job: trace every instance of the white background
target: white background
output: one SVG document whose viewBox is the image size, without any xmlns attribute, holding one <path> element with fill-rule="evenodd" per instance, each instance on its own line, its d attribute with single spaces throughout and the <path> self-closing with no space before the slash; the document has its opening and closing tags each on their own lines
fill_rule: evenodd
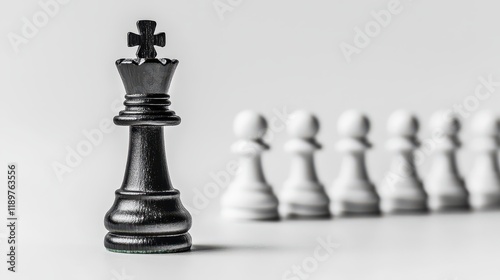
<svg viewBox="0 0 500 280">
<path fill-rule="evenodd" d="M 116 100 L 122 102 L 124 89 L 114 64 L 116 59 L 134 57 L 136 49 L 126 47 L 126 32 L 137 32 L 135 22 L 141 18 L 158 21 L 157 32 L 167 32 L 167 47 L 157 49 L 159 57 L 180 59 L 170 92 L 173 108 L 183 120 L 180 126 L 166 129 L 167 158 L 174 186 L 181 191 L 184 204 L 194 211 L 194 193 L 215 180 L 209 174 L 224 171 L 227 163 L 234 159 L 228 148 L 235 139 L 232 133 L 232 120 L 243 109 L 257 110 L 273 120 L 276 111 L 310 110 L 319 117 L 322 127 L 318 139 L 325 147 L 317 156 L 318 173 L 327 187 L 338 173 L 339 157 L 333 148 L 337 140 L 336 119 L 345 109 L 358 109 L 367 113 L 372 123 L 370 138 L 375 147 L 368 155 L 368 170 L 374 182 L 380 181 L 387 170 L 390 158 L 384 148 L 386 139 L 385 122 L 392 111 L 402 108 L 414 111 L 422 122 L 421 139 L 430 137 L 427 124 L 432 112 L 442 108 L 451 109 L 474 95 L 480 76 L 500 81 L 500 22 L 498 1 L 400 1 L 401 11 L 363 48 L 348 61 L 339 47 L 342 42 L 354 45 L 355 27 L 363 28 L 373 20 L 371 13 L 386 9 L 389 1 L 244 1 L 232 1 L 231 10 L 219 15 L 213 3 L 229 3 L 225 0 L 181 1 L 90 1 L 72 0 L 58 8 L 28 41 L 14 48 L 8 37 L 14 34 L 21 36 L 25 17 L 30 21 L 43 10 L 37 1 L 2 1 L 0 8 L 1 87 L 0 116 L 0 175 L 9 161 L 19 163 L 20 271 L 18 277 L 40 275 L 64 276 L 68 279 L 113 279 L 112 271 L 137 264 L 123 255 L 110 257 L 101 244 L 104 235 L 103 216 L 113 202 L 115 189 L 120 187 L 127 156 L 128 129 L 118 126 L 104 137 L 81 162 L 59 180 L 53 168 L 55 161 L 65 165 L 68 149 L 74 149 L 86 139 L 82 131 L 98 129 L 102 120 L 111 120 L 116 113 Z M 288 173 L 288 158 L 282 148 L 287 136 L 283 129 L 275 129 L 270 143 L 272 150 L 264 156 L 265 175 L 278 192 Z M 208 242 L 214 237 L 209 221 L 218 222 L 219 196 L 209 200 L 209 205 L 194 214 L 193 243 Z M 466 144 L 470 138 L 468 123 L 475 112 L 488 108 L 498 111 L 500 86 L 497 90 L 466 113 L 462 138 Z M 95 270 L 84 262 L 94 256 L 124 260 Z M 174 272 L 182 276 L 182 269 L 196 270 L 200 259 L 188 259 L 185 254 Z M 465 148 L 459 157 L 459 166 L 465 175 L 474 154 Z M 295 260 L 279 263 L 286 251 L 263 252 L 286 270 Z M 424 270 L 429 279 L 445 279 L 447 273 L 436 268 Z M 140 273 L 146 270 L 153 276 L 158 265 L 134 269 L 135 279 L 148 279 Z M 386 279 L 403 279 L 406 272 L 397 268 L 389 274 L 378 274 Z M 328 221 L 312 226 L 326 232 L 337 221 Z M 387 230 L 398 229 L 405 219 L 397 219 Z M 274 224 L 271 234 L 280 235 L 286 230 Z M 62 269 L 72 260 L 68 270 L 80 272 L 69 277 Z M 348 279 L 360 271 L 338 271 Z M 312 232 L 311 246 L 305 246 L 305 255 L 313 249 L 315 236 Z M 418 271 L 418 259 L 404 264 Z M 461 270 L 459 262 L 447 270 L 452 274 Z M 1 191 L 0 209 L 5 209 L 5 191 Z M 425 176 L 429 161 L 425 160 L 420 173 Z M 360 230 L 343 220 L 346 230 Z M 77 253 L 82 247 L 87 249 L 81 259 Z M 481 217 L 477 220 L 487 222 L 492 216 Z M 244 273 L 249 279 L 254 268 Z M 377 258 L 360 248 L 359 252 Z M 294 227 L 283 222 L 283 228 Z M 6 246 L 2 240 L 2 256 Z M 163 265 L 153 258 L 151 263 Z M 279 272 L 269 278 L 281 277 Z M 231 250 L 219 254 L 231 255 Z M 376 224 L 378 220 L 365 220 Z"/>
</svg>

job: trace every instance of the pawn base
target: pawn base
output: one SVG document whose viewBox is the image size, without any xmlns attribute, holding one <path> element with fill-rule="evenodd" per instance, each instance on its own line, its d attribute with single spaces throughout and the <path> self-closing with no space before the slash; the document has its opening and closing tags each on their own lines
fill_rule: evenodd
<svg viewBox="0 0 500 280">
<path fill-rule="evenodd" d="M 327 218 L 331 216 L 328 206 L 313 206 L 309 205 L 291 204 L 282 204 L 280 211 L 283 216 L 287 218 L 299 218 L 297 219 L 304 218 L 306 219 L 311 218 Z"/>
<path fill-rule="evenodd" d="M 284 217 L 293 218 L 321 218 L 330 216 L 329 206 L 330 200 L 322 185 L 314 181 L 298 181 L 292 180 L 285 183 L 280 198 L 280 212 Z"/>
<path fill-rule="evenodd" d="M 469 197 L 470 206 L 475 210 L 489 210 L 496 209 L 500 208 L 500 195 L 496 194 L 474 194 Z"/>
<path fill-rule="evenodd" d="M 271 221 L 275 220 L 279 220 L 279 215 L 277 209 L 253 209 L 231 208 L 227 208 L 222 210 L 221 214 L 224 218 L 232 220 L 263 220 L 263 221 L 267 220 Z"/>
<path fill-rule="evenodd" d="M 439 196 L 434 196 L 436 197 L 430 197 L 428 202 L 428 206 L 430 210 L 435 211 L 456 211 L 467 210 L 469 209 L 469 205 L 466 196 L 462 197 Z"/>
<path fill-rule="evenodd" d="M 380 199 L 372 184 L 368 182 L 357 182 L 357 184 L 349 185 L 345 188 L 336 188 L 335 184 L 330 196 L 332 200 L 330 209 L 333 215 L 338 216 L 363 215 L 376 215 L 380 214 L 380 210 L 379 205 Z"/>
<path fill-rule="evenodd" d="M 333 202 L 331 209 L 332 214 L 336 216 L 371 215 L 376 215 L 380 214 L 380 210 L 378 204 L 379 203 L 371 204 L 367 204 L 348 202 L 344 201 L 344 202 L 339 201 L 337 202 Z"/>
<path fill-rule="evenodd" d="M 382 212 L 386 214 L 399 213 L 420 213 L 428 211 L 427 204 L 425 200 L 416 200 L 394 199 L 389 200 L 382 200 L 380 207 Z"/>
<path fill-rule="evenodd" d="M 104 243 L 107 250 L 114 252 L 142 254 L 161 253 L 171 253 L 189 251 L 192 244 L 191 237 L 188 233 L 176 235 L 149 235 L 145 236 L 133 235 L 124 235 L 109 233 L 105 237 Z"/>
<path fill-rule="evenodd" d="M 244 183 L 236 181 L 228 186 L 228 190 L 221 199 L 221 215 L 225 218 L 235 220 L 279 220 L 278 207 L 278 200 L 272 190 L 271 186 L 263 182 L 256 182 Z"/>
</svg>

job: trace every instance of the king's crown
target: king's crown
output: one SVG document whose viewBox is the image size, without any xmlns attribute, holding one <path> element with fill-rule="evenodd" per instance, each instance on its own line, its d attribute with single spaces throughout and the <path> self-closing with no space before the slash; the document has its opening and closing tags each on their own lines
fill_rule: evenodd
<svg viewBox="0 0 500 280">
<path fill-rule="evenodd" d="M 137 58 L 131 59 L 120 59 L 115 62 L 122 79 L 126 92 L 124 105 L 126 109 L 122 111 L 114 119 L 115 124 L 120 125 L 176 125 L 180 123 L 180 118 L 173 111 L 169 109 L 170 104 L 168 91 L 173 75 L 178 64 L 178 60 L 162 58 L 157 59 L 154 45 L 165 47 L 165 33 L 153 34 L 157 23 L 153 21 L 140 20 L 136 23 L 141 35 L 128 32 L 128 46 L 139 46 L 137 53 Z"/>
</svg>

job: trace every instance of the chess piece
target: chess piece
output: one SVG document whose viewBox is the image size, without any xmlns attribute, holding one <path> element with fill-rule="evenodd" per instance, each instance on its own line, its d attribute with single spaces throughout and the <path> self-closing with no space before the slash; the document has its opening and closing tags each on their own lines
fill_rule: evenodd
<svg viewBox="0 0 500 280">
<path fill-rule="evenodd" d="M 314 163 L 313 153 L 322 147 L 317 143 L 315 138 L 319 129 L 319 123 L 316 117 L 311 113 L 304 111 L 296 111 L 290 115 L 287 125 L 288 134 L 293 138 L 287 142 L 285 146 L 285 150 L 292 155 L 292 160 L 290 174 L 288 179 L 284 184 L 280 199 L 280 209 L 283 216 L 301 218 L 327 217 L 330 215 L 329 210 L 329 199 L 322 184 L 318 180 Z"/>
<path fill-rule="evenodd" d="M 243 220 L 274 220 L 278 219 L 278 201 L 271 187 L 266 181 L 262 168 L 261 155 L 264 151 L 269 149 L 269 146 L 263 142 L 262 138 L 267 130 L 267 123 L 264 117 L 253 111 L 243 111 L 238 114 L 234 122 L 234 130 L 235 134 L 240 140 L 233 144 L 231 148 L 233 153 L 239 155 L 239 161 L 238 170 L 233 181 L 229 185 L 227 190 L 221 200 L 222 216 L 230 219 Z"/>
<path fill-rule="evenodd" d="M 465 184 L 459 173 L 456 160 L 456 152 L 460 145 L 458 134 L 460 130 L 460 123 L 457 117 L 450 111 L 438 111 L 431 117 L 430 126 L 433 133 L 432 139 L 435 142 L 433 160 L 428 176 L 425 181 L 425 185 L 428 195 L 428 208 L 434 211 L 453 210 L 459 210 L 468 208 L 468 193 L 465 187 Z"/>
<path fill-rule="evenodd" d="M 381 207 L 382 212 L 386 213 L 409 212 L 421 212 L 427 210 L 427 196 L 423 187 L 423 183 L 418 176 L 414 158 L 414 152 L 419 146 L 419 142 L 416 136 L 419 128 L 418 119 L 408 111 L 400 110 L 393 113 L 389 118 L 387 128 L 391 138 L 386 145 L 387 149 L 394 154 L 390 170 L 380 185 Z"/>
<path fill-rule="evenodd" d="M 371 146 L 366 137 L 369 131 L 370 124 L 368 118 L 360 112 L 352 110 L 343 113 L 338 120 L 338 132 L 342 139 L 337 143 L 336 147 L 339 152 L 343 154 L 341 163 L 340 174 L 334 182 L 330 190 L 331 206 L 331 212 L 335 215 L 370 214 L 379 214 L 379 197 L 372 182 L 370 180 L 366 169 L 365 158 L 365 153 Z"/>
<path fill-rule="evenodd" d="M 124 109 L 113 119 L 116 125 L 130 126 L 130 138 L 127 164 L 122 186 L 116 193 L 115 202 L 105 216 L 105 227 L 109 232 L 105 238 L 105 247 L 111 251 L 126 253 L 169 253 L 189 250 L 191 246 L 191 238 L 188 232 L 191 226 L 191 216 L 181 203 L 179 191 L 173 187 L 168 173 L 165 150 L 163 126 L 174 126 L 179 124 L 181 120 L 169 107 L 170 103 L 167 92 L 178 61 L 164 58 L 157 59 L 154 45 L 165 46 L 165 33 L 154 34 L 156 22 L 143 20 L 136 23 L 141 35 L 128 33 L 128 46 L 139 45 L 136 59 L 118 59 L 116 64 L 126 90 Z"/>
<path fill-rule="evenodd" d="M 498 150 L 500 145 L 499 138 L 499 122 L 497 117 L 492 111 L 482 111 L 477 113 L 473 119 L 471 128 L 476 137 L 471 144 L 471 148 L 478 153 L 471 171 L 467 179 L 467 186 L 470 193 L 469 202 L 472 208 L 476 210 L 485 210 L 500 207 L 500 173 L 498 163 Z"/>
</svg>

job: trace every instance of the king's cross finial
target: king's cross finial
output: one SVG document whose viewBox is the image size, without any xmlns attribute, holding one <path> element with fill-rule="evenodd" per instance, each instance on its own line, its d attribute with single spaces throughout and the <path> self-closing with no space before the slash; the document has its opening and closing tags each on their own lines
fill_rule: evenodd
<svg viewBox="0 0 500 280">
<path fill-rule="evenodd" d="M 138 58 L 144 58 L 146 59 L 155 58 L 157 54 L 154 45 L 164 47 L 166 43 L 166 36 L 164 32 L 155 35 L 154 33 L 156 26 L 156 22 L 149 20 L 141 20 L 137 22 L 137 27 L 139 31 L 140 35 L 130 32 L 128 34 L 128 46 L 131 47 L 135 46 L 139 46 L 136 54 Z"/>
</svg>

